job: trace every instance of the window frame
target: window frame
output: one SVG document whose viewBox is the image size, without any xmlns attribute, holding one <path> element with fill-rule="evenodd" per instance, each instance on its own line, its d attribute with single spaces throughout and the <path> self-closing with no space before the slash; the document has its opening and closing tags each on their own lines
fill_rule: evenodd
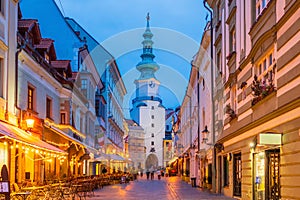
<svg viewBox="0 0 300 200">
<path fill-rule="evenodd" d="M 256 19 L 257 18 L 261 15 L 264 10 L 265 8 L 266 10 L 268 3 L 272 0 L 256 0 L 255 11 L 256 15 Z"/>
<path fill-rule="evenodd" d="M 52 98 L 48 96 L 46 96 L 46 118 L 52 119 L 52 115 L 53 111 L 52 113 L 53 103 Z"/>
<path fill-rule="evenodd" d="M 87 85 L 88 80 L 86 79 L 81 79 L 81 88 L 82 90 L 85 89 L 87 90 L 87 87 L 88 83 Z"/>
<path fill-rule="evenodd" d="M 67 124 L 66 121 L 67 121 L 66 118 L 66 112 L 61 112 L 60 115 L 60 123 L 63 124 Z M 63 118 L 63 116 L 64 116 L 64 117 Z"/>
<path fill-rule="evenodd" d="M 4 0 L 0 0 L 0 13 L 1 13 L 4 18 L 5 16 L 5 1 Z"/>
<path fill-rule="evenodd" d="M 228 187 L 229 185 L 229 162 L 227 156 L 223 156 L 223 187 Z"/>
<path fill-rule="evenodd" d="M 236 51 L 236 30 L 235 26 L 233 26 L 230 31 L 229 38 L 229 52 L 231 53 Z"/>
<path fill-rule="evenodd" d="M 220 49 L 217 53 L 217 55 L 216 60 L 217 58 L 216 62 L 217 61 L 216 65 L 217 63 L 217 69 L 218 67 L 219 73 L 223 74 L 222 73 L 222 68 L 223 70 L 222 65 L 222 52 Z"/>
<path fill-rule="evenodd" d="M 238 152 L 233 154 L 233 195 L 236 196 L 241 197 L 242 193 L 242 174 L 242 156 L 241 152 Z"/>
<path fill-rule="evenodd" d="M 36 92 L 35 89 L 37 89 L 33 86 L 29 84 L 28 83 L 27 92 L 27 109 L 33 111 L 35 111 L 35 95 L 36 97 L 35 92 Z"/>
<path fill-rule="evenodd" d="M 236 84 L 232 86 L 230 92 L 230 100 L 231 108 L 236 114 L 237 112 L 237 106 L 238 102 L 237 97 L 237 86 Z"/>
<path fill-rule="evenodd" d="M 257 62 L 256 67 L 256 74 L 259 81 L 266 81 L 269 77 L 269 73 L 273 71 L 274 63 L 274 49 L 272 48 L 271 50 L 267 51 L 267 53 L 260 58 Z M 272 77 L 273 79 L 274 82 L 274 77 Z M 271 61 L 269 60 L 272 59 Z M 275 85 L 275 82 L 274 83 Z"/>
</svg>

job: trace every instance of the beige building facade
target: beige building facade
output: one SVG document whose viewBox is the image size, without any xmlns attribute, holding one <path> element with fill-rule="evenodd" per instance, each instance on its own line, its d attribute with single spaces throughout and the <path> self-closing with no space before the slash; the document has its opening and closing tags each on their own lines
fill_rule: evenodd
<svg viewBox="0 0 300 200">
<path fill-rule="evenodd" d="M 213 10 L 213 25 L 214 61 L 216 67 L 220 72 L 224 86 L 223 111 L 224 109 L 223 131 L 218 137 L 215 145 L 216 157 L 216 192 L 242 199 L 300 199 L 298 191 L 300 186 L 298 180 L 299 158 L 300 128 L 300 103 L 299 44 L 300 34 L 299 30 L 300 2 L 294 0 L 278 1 L 272 0 L 238 1 L 234 0 L 226 1 L 210 0 L 206 1 Z"/>
<path fill-rule="evenodd" d="M 126 121 L 128 128 L 128 138 L 125 140 L 128 140 L 128 152 L 130 160 L 129 161 L 129 170 L 135 170 L 144 171 L 145 169 L 146 154 L 145 149 L 145 134 L 144 129 L 135 122 L 136 121 L 126 119 Z"/>
</svg>

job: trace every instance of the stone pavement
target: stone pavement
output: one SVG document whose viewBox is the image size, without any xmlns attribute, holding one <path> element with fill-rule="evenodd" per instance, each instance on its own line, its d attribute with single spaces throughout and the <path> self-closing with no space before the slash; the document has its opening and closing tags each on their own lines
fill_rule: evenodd
<svg viewBox="0 0 300 200">
<path fill-rule="evenodd" d="M 138 181 L 132 181 L 126 184 L 118 184 L 114 185 L 106 186 L 102 189 L 96 190 L 94 196 L 85 199 L 92 200 L 96 200 L 100 199 L 109 200 L 168 200 L 195 200 L 199 199 L 204 200 L 209 200 L 213 199 L 218 200 L 229 200 L 233 198 L 224 197 L 223 195 L 218 195 L 203 191 L 200 189 L 191 187 L 191 185 L 183 181 L 178 177 L 164 177 L 163 176 L 161 180 L 157 180 L 157 176 L 155 176 L 155 180 L 146 180 L 145 175 L 143 178 L 139 177 Z"/>
</svg>

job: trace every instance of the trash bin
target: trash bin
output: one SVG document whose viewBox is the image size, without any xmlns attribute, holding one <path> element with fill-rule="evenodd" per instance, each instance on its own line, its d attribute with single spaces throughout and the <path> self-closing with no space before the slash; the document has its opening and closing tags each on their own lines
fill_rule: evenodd
<svg viewBox="0 0 300 200">
<path fill-rule="evenodd" d="M 191 178 L 191 181 L 192 187 L 196 187 L 196 178 Z"/>
</svg>

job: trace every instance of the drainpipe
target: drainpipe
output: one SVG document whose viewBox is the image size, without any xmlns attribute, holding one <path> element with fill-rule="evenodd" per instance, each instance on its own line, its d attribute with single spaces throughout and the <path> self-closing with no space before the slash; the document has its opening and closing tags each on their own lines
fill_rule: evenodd
<svg viewBox="0 0 300 200">
<path fill-rule="evenodd" d="M 15 108 L 20 111 L 19 114 L 21 116 L 17 117 L 19 118 L 18 125 L 19 127 L 20 125 L 21 120 L 22 122 L 22 111 L 20 107 L 18 105 L 18 57 L 21 52 L 26 46 L 27 42 L 25 41 L 21 46 L 17 48 L 17 52 L 15 54 L 15 101 L 14 105 L 15 103 Z M 18 36 L 18 33 L 17 34 Z"/>
<path fill-rule="evenodd" d="M 203 2 L 204 6 L 209 13 L 210 14 L 210 18 L 211 28 L 210 27 L 211 35 L 211 45 L 210 50 L 211 50 L 210 54 L 211 58 L 211 94 L 212 112 L 212 141 L 213 149 L 212 170 L 212 192 L 216 192 L 216 154 L 214 145 L 215 143 L 215 113 L 214 94 L 214 78 L 213 71 L 214 73 L 213 62 L 213 22 L 212 15 L 213 15 L 212 11 L 206 4 L 206 0 L 203 0 Z"/>
</svg>

